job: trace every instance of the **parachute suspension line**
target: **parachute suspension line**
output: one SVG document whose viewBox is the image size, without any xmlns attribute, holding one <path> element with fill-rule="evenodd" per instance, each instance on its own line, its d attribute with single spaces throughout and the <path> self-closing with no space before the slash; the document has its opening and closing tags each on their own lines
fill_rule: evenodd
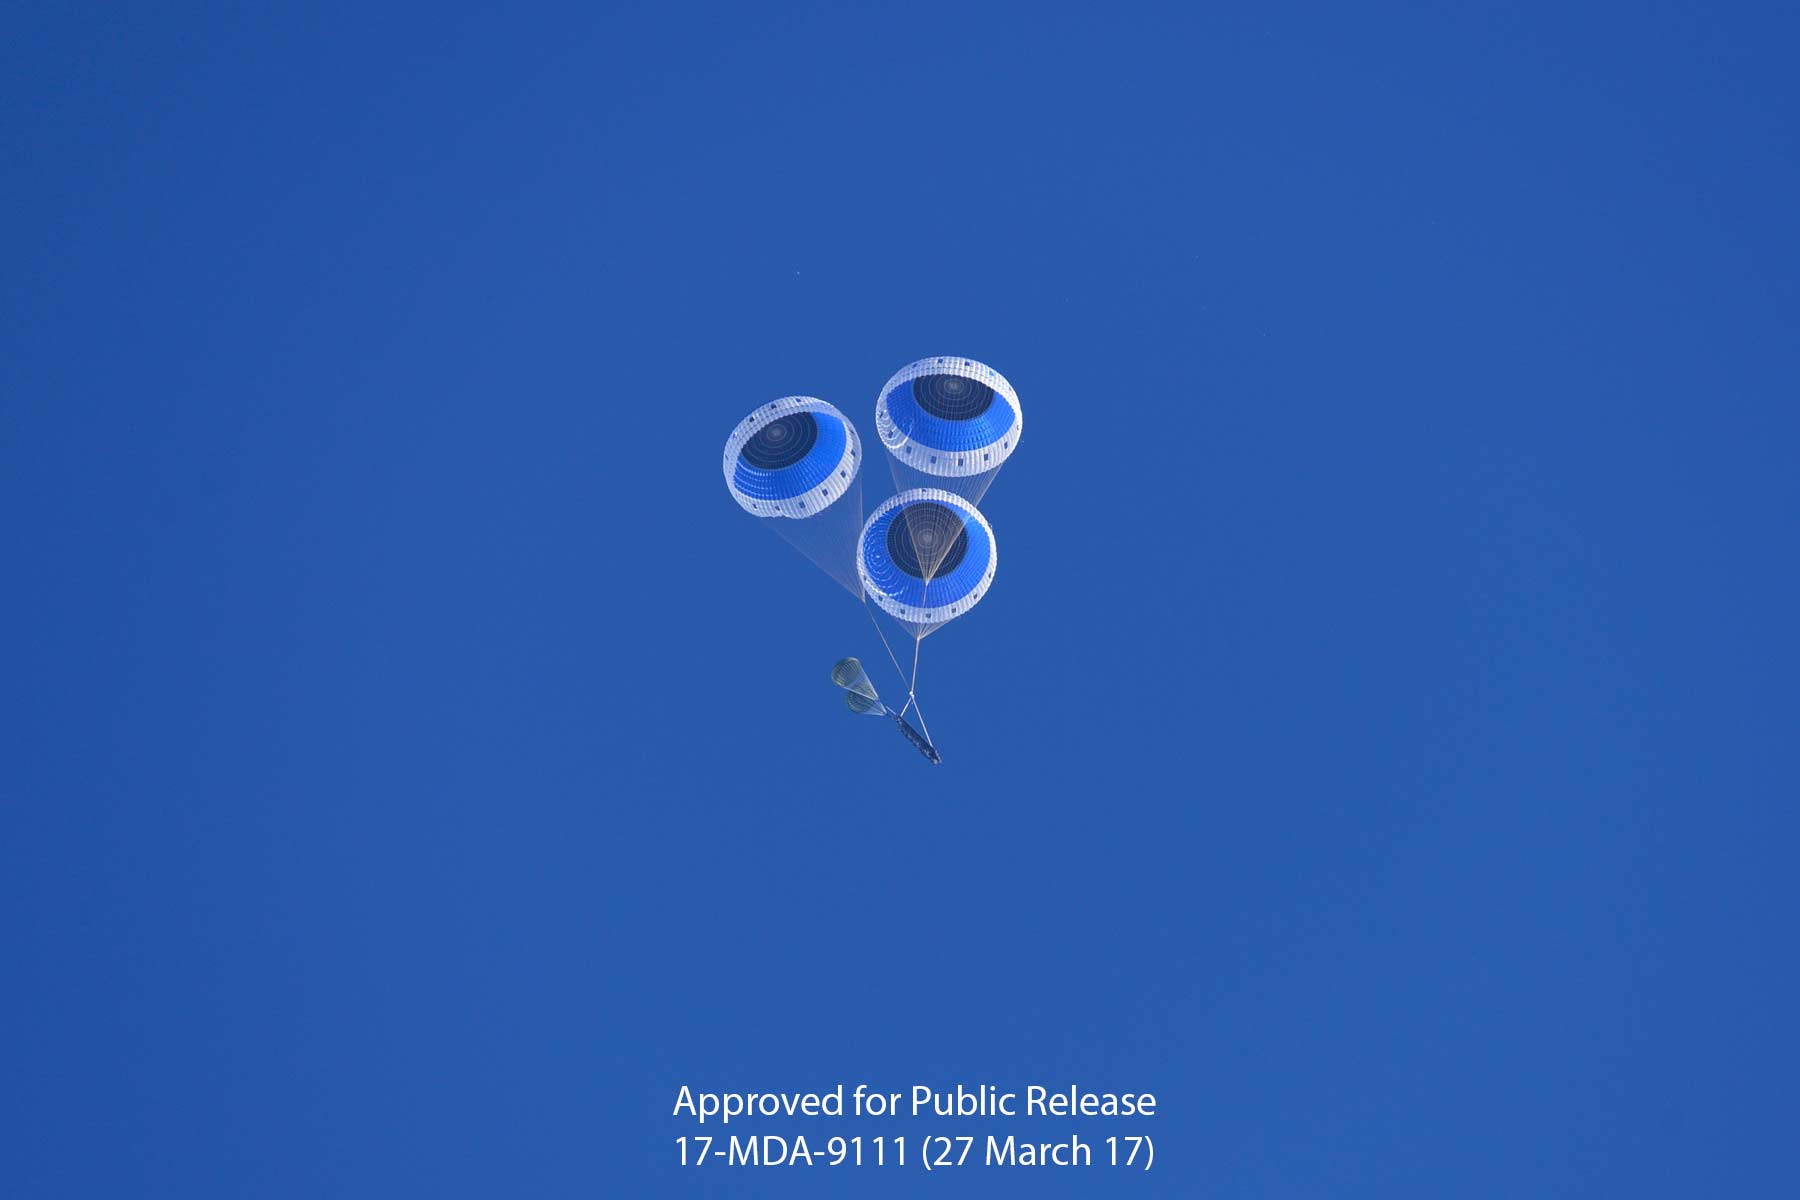
<svg viewBox="0 0 1800 1200">
<path fill-rule="evenodd" d="M 931 742 L 929 730 L 916 697 L 916 684 L 921 646 L 925 632 L 915 632 L 915 650 L 912 667 L 908 682 L 908 702 L 918 719 L 927 742 Z M 921 594 L 921 607 L 926 606 L 932 574 L 935 570 L 935 566 L 927 572 Z"/>
<path fill-rule="evenodd" d="M 920 650 L 923 634 L 914 630 L 915 646 L 912 667 L 908 680 L 908 703 L 916 712 L 918 707 L 916 697 L 916 682 Z M 924 579 L 921 594 L 921 608 L 928 596 L 930 580 L 930 568 L 927 568 L 927 573 Z M 923 725 L 922 713 L 919 719 Z"/>
<path fill-rule="evenodd" d="M 916 691 L 916 687 L 920 650 L 922 646 L 922 637 L 915 637 L 915 651 L 911 670 L 908 681 L 909 697 L 913 696 Z"/>
<path fill-rule="evenodd" d="M 919 650 L 922 645 L 923 635 L 919 635 L 915 640 L 915 652 L 911 677 L 909 681 L 909 701 L 915 714 L 918 718 L 922 730 L 928 743 L 932 741 L 928 726 L 923 716 L 922 711 L 916 699 L 915 691 L 919 660 Z"/>
<path fill-rule="evenodd" d="M 863 604 L 878 635 L 884 647 L 899 676 L 904 679 L 906 674 L 883 631 L 873 609 L 869 606 L 866 591 L 863 596 Z"/>
</svg>

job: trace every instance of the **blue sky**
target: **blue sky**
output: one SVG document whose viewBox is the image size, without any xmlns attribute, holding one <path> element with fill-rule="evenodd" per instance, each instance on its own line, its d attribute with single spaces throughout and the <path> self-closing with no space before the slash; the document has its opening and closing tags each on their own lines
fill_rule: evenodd
<svg viewBox="0 0 1800 1200">
<path fill-rule="evenodd" d="M 1157 1093 L 1158 1167 L 1136 1180 L 966 1171 L 929 1185 L 951 1195 L 1768 1196 L 1793 1185 L 1795 648 L 1800 279 L 1794 17 L 1774 6 L 1142 7 L 911 6 L 12 8 L 5 19 L 3 429 L 10 743 L 0 838 L 5 1171 L 17 1196 L 915 1195 L 913 1174 L 681 1172 L 675 1090 L 1044 1083 Z M 900 364 L 933 353 L 982 358 L 1018 386 L 1028 431 L 982 508 L 997 530 L 1001 568 L 979 609 L 926 641 L 921 683 L 946 766 L 932 770 L 881 724 L 848 718 L 825 672 L 841 654 L 880 655 L 859 607 L 730 503 L 718 447 L 751 406 L 796 391 L 832 400 L 872 439 L 875 392 Z"/>
</svg>

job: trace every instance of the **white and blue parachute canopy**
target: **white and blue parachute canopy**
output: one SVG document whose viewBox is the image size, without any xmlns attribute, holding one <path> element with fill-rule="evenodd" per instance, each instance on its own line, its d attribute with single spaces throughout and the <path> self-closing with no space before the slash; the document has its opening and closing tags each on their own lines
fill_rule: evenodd
<svg viewBox="0 0 1800 1200">
<path fill-rule="evenodd" d="M 866 595 L 918 639 L 972 609 L 991 587 L 998 558 L 993 530 L 971 503 L 944 489 L 921 488 L 904 491 L 886 500 L 874 511 L 862 532 L 858 554 L 858 570 Z"/>
<path fill-rule="evenodd" d="M 724 455 L 724 474 L 733 498 L 752 515 L 780 519 L 808 519 L 824 511 L 850 491 L 861 460 L 861 441 L 853 425 L 832 405 L 813 397 L 789 396 L 759 407 L 737 425 L 727 442 Z"/>
<path fill-rule="evenodd" d="M 876 405 L 876 423 L 881 440 L 891 454 L 897 483 L 903 488 L 915 485 L 945 487 L 976 503 L 1001 466 L 1017 447 L 1022 429 L 1022 411 L 1016 391 L 1001 374 L 981 362 L 961 357 L 933 357 L 910 363 L 894 375 L 881 390 Z"/>
<path fill-rule="evenodd" d="M 761 519 L 856 596 L 861 594 L 855 566 L 855 543 L 861 524 L 861 441 L 855 427 L 835 406 L 814 397 L 788 396 L 760 406 L 737 425 L 724 446 L 723 469 L 729 492 L 742 509 Z"/>
</svg>

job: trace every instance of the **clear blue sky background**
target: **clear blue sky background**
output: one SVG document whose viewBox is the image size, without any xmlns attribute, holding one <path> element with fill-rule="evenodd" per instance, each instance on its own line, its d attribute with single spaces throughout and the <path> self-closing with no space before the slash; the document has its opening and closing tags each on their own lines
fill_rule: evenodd
<svg viewBox="0 0 1800 1200">
<path fill-rule="evenodd" d="M 733 1195 L 1554 1196 L 1776 1196 L 1795 1186 L 1795 662 L 1800 159 L 1799 25 L 1778 6 L 1139 7 L 912 5 L 887 7 L 11 6 L 1 44 L 6 754 L 0 823 L 0 1170 L 8 1196 L 279 1197 Z M 1011 376 L 1029 413 L 1024 445 L 982 505 L 999 533 L 1000 575 L 979 610 L 925 643 L 926 709 L 949 761 L 933 771 L 880 724 L 849 719 L 824 675 L 842 653 L 879 654 L 859 607 L 730 504 L 718 448 L 749 407 L 794 391 L 830 398 L 863 425 L 888 372 L 933 353 L 972 354 Z M 843 1081 L 1154 1090 L 1159 1161 L 1151 1175 L 681 1173 L 675 1088 L 821 1088 Z"/>
</svg>

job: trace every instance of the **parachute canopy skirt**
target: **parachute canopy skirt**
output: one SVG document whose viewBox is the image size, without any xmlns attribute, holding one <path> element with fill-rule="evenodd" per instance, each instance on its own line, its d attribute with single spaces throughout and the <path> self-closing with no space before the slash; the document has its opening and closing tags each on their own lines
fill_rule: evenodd
<svg viewBox="0 0 1800 1200">
<path fill-rule="evenodd" d="M 790 396 L 762 405 L 737 425 L 724 447 L 723 468 L 728 489 L 738 505 L 777 532 L 852 593 L 860 596 L 860 583 L 855 565 L 857 537 L 861 524 L 861 442 L 854 426 L 832 405 L 812 397 Z"/>
<path fill-rule="evenodd" d="M 902 488 L 921 486 L 950 490 L 973 503 L 979 501 L 999 469 L 1016 448 L 1022 428 L 1022 411 L 1016 391 L 1000 373 L 973 359 L 936 356 L 911 363 L 895 374 L 882 389 L 876 404 L 876 422 L 881 440 L 891 454 L 896 482 Z"/>
<path fill-rule="evenodd" d="M 863 527 L 857 562 L 863 588 L 876 605 L 919 639 L 973 608 L 987 592 L 994 577 L 997 558 L 993 530 L 971 503 L 944 489 L 923 488 L 907 490 L 881 503 Z"/>
</svg>

